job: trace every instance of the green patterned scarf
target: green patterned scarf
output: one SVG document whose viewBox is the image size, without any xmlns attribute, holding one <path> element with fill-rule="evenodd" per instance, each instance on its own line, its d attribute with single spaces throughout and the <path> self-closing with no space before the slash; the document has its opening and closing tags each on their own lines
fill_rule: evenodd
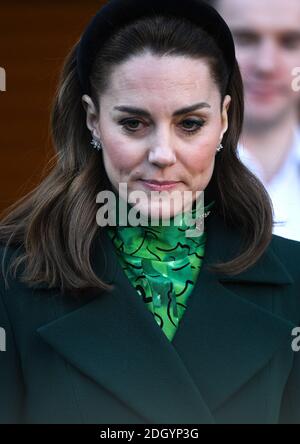
<svg viewBox="0 0 300 444">
<path fill-rule="evenodd" d="M 116 248 L 117 254 L 123 269 L 131 283 L 145 303 L 160 327 L 170 341 L 174 338 L 177 328 L 187 306 L 187 301 L 199 273 L 204 255 L 206 239 L 206 231 L 196 237 L 189 237 L 185 236 L 187 229 L 195 229 L 195 222 L 187 224 L 182 214 L 176 217 L 176 226 L 173 217 L 172 221 L 174 225 L 166 226 L 161 225 L 157 226 L 124 226 L 108 227 L 108 233 Z M 204 208 L 205 215 L 209 214 L 214 202 L 212 202 Z M 192 214 L 194 219 L 197 210 L 193 207 Z"/>
</svg>

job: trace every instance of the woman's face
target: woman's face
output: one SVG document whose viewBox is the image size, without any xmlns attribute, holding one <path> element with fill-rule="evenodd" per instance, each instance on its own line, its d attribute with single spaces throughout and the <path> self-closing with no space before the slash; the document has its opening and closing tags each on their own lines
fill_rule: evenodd
<svg viewBox="0 0 300 444">
<path fill-rule="evenodd" d="M 231 98 L 226 96 L 221 110 L 221 97 L 218 88 L 212 79 L 209 66 L 204 59 L 195 59 L 178 56 L 168 56 L 160 57 L 147 53 L 132 58 L 115 69 L 112 75 L 109 89 L 100 98 L 100 115 L 97 115 L 94 105 L 89 96 L 82 96 L 83 104 L 87 112 L 87 126 L 97 139 L 101 140 L 103 148 L 103 160 L 108 177 L 115 190 L 119 191 L 119 184 L 126 184 L 128 197 L 135 191 L 143 191 L 144 198 L 140 199 L 139 204 L 134 203 L 135 208 L 143 215 L 155 218 L 166 218 L 174 216 L 190 207 L 183 204 L 184 191 L 192 192 L 192 202 L 197 196 L 195 192 L 205 190 L 212 176 L 217 148 L 227 128 L 227 112 Z M 176 183 L 169 187 L 151 185 L 146 181 L 171 181 Z M 173 200 L 169 198 L 175 190 L 182 197 Z M 127 200 L 125 195 L 119 194 Z"/>
</svg>

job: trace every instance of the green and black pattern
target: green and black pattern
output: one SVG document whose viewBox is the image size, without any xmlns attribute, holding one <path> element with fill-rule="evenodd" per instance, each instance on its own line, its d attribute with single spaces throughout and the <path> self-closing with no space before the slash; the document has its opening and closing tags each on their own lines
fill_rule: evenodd
<svg viewBox="0 0 300 444">
<path fill-rule="evenodd" d="M 171 342 L 173 338 L 177 328 L 187 306 L 187 301 L 199 273 L 204 255 L 207 234 L 205 231 L 197 237 L 186 237 L 186 230 L 195 228 L 195 222 L 190 225 L 185 224 L 183 216 L 181 216 L 179 225 L 177 217 L 176 225 L 164 226 L 126 226 L 108 227 L 108 233 L 116 248 L 117 254 L 123 269 L 130 281 L 153 315 L 158 324 Z M 213 202 L 205 208 L 205 213 L 212 206 Z M 195 216 L 195 209 L 191 213 Z"/>
</svg>

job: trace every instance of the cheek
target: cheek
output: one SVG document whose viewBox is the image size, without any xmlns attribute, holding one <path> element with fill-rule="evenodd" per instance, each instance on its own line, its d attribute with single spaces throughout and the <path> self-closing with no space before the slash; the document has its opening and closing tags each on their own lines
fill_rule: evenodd
<svg viewBox="0 0 300 444">
<path fill-rule="evenodd" d="M 104 156 L 105 156 L 107 161 L 111 166 L 111 168 L 117 171 L 123 172 L 127 172 L 132 170 L 135 165 L 139 163 L 141 157 L 137 154 L 138 150 L 131 145 L 129 149 L 129 144 L 118 138 L 106 140 L 103 137 L 103 143 L 105 150 Z"/>
<path fill-rule="evenodd" d="M 192 175 L 202 174 L 210 170 L 214 162 L 216 151 L 217 146 L 217 142 L 212 144 L 211 142 L 206 144 L 201 144 L 201 146 L 196 148 L 194 153 L 189 156 L 187 165 L 190 172 Z"/>
<path fill-rule="evenodd" d="M 284 62 L 284 66 L 287 77 L 289 75 L 290 77 L 291 72 L 295 67 L 299 66 L 300 56 L 300 51 L 296 51 L 298 52 L 293 52 L 291 53 L 287 52 L 286 55 Z"/>
<path fill-rule="evenodd" d="M 252 70 L 254 65 L 255 65 L 255 58 L 252 53 L 253 52 L 248 52 L 244 50 L 238 50 L 237 48 L 237 55 L 239 62 L 239 66 L 242 72 L 242 73 L 246 73 Z"/>
</svg>

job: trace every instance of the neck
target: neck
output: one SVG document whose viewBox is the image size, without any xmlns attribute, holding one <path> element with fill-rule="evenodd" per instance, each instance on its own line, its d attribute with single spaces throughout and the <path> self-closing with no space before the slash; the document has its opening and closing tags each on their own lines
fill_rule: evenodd
<svg viewBox="0 0 300 444">
<path fill-rule="evenodd" d="M 266 183 L 270 182 L 279 170 L 282 164 L 288 155 L 293 141 L 295 129 L 298 125 L 297 112 L 291 112 L 279 121 L 265 125 L 259 126 L 245 122 L 244 129 L 242 135 L 241 142 L 253 156 L 259 164 L 262 170 L 263 175 L 262 179 Z"/>
<path fill-rule="evenodd" d="M 174 219 L 173 217 L 170 225 L 164 225 L 152 226 L 148 224 L 134 226 L 130 225 L 120 225 L 117 220 L 117 226 L 109 227 L 108 231 L 112 238 L 124 248 L 130 254 L 137 250 L 136 246 L 143 238 L 142 245 L 138 250 L 138 254 L 142 254 L 149 255 L 148 246 L 153 242 L 159 242 L 160 246 L 165 253 L 166 257 L 173 257 L 174 244 L 180 243 L 181 245 L 188 244 L 192 248 L 196 248 L 203 243 L 203 239 L 205 239 L 204 229 L 205 223 L 204 219 L 213 211 L 214 200 L 206 204 L 198 220 L 204 223 L 195 222 L 199 215 L 194 204 L 192 211 L 188 212 L 192 219 L 186 218 L 186 214 L 177 215 Z M 186 255 L 184 248 L 180 254 Z M 127 209 L 130 210 L 130 205 L 128 204 Z"/>
</svg>

